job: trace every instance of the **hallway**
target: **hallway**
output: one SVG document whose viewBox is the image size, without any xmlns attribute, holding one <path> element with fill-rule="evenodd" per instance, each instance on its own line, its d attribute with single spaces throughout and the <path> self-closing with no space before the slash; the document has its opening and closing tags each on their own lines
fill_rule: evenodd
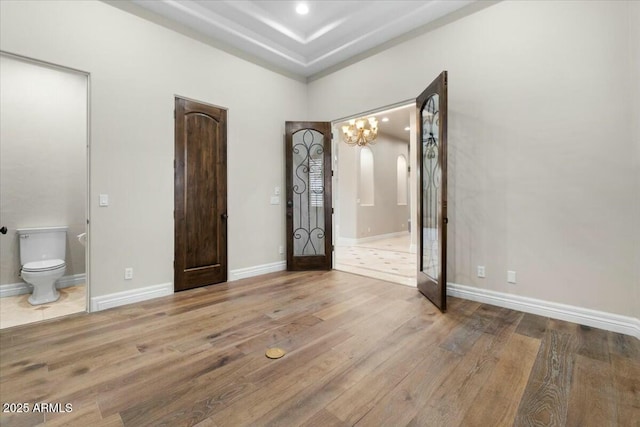
<svg viewBox="0 0 640 427">
<path fill-rule="evenodd" d="M 416 255 L 410 252 L 410 233 L 401 236 L 388 238 L 347 246 L 336 246 L 335 261 L 334 269 L 348 272 L 410 286 L 415 286 L 416 280 Z"/>
</svg>

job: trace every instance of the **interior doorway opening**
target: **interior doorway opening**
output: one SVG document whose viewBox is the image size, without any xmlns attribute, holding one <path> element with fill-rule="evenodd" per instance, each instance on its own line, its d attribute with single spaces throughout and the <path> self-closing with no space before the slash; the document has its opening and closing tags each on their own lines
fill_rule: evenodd
<svg viewBox="0 0 640 427">
<path fill-rule="evenodd" d="M 2 230 L 0 237 L 0 327 L 5 328 L 54 318 L 88 310 L 90 298 L 89 285 L 89 175 L 90 75 L 85 72 L 0 51 L 0 214 Z"/>
<path fill-rule="evenodd" d="M 417 235 L 415 228 L 417 213 L 417 183 L 414 176 L 416 161 L 416 109 L 414 99 L 389 106 L 333 121 L 334 171 L 334 260 L 333 264 L 335 269 L 409 286 L 416 287 L 416 243 Z M 374 141 L 361 146 L 345 144 L 342 135 L 342 127 L 348 125 L 350 120 L 376 117 L 379 134 Z"/>
</svg>

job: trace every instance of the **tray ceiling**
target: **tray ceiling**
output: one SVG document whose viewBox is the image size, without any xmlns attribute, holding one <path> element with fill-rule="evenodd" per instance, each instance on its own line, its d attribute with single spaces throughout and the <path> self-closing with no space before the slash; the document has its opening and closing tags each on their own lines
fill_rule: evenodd
<svg viewBox="0 0 640 427">
<path fill-rule="evenodd" d="M 358 1 L 313 1 L 297 2 L 293 1 L 187 0 L 131 0 L 134 4 L 207 37 L 228 45 L 277 68 L 301 77 L 309 77 L 446 15 L 469 4 L 475 0 L 439 0 L 407 1 L 398 0 Z M 296 12 L 296 6 L 304 2 L 309 8 L 308 14 L 302 16 Z"/>
</svg>

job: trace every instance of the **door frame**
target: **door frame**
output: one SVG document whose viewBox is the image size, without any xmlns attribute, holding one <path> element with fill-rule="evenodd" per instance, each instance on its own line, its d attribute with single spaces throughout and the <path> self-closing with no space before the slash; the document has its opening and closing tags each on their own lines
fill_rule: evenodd
<svg viewBox="0 0 640 427">
<path fill-rule="evenodd" d="M 333 191 L 332 202 L 334 208 L 334 212 L 333 225 L 334 223 L 333 244 L 334 248 L 338 246 L 338 237 L 341 223 L 337 220 L 341 208 L 339 201 L 339 196 L 340 188 L 339 184 L 340 176 L 339 178 L 340 147 L 346 147 L 353 149 L 356 147 L 348 147 L 341 139 L 341 132 L 337 124 L 347 121 L 396 109 L 405 108 L 408 106 L 414 106 L 414 112 L 410 117 L 415 117 L 415 110 L 416 98 L 410 98 L 392 104 L 331 120 L 332 137 L 332 169 L 334 173 L 332 184 Z M 417 243 L 417 234 L 415 234 L 417 218 L 417 200 L 418 194 L 416 190 L 418 183 L 416 179 L 416 175 L 413 171 L 417 169 L 417 143 L 415 140 L 415 132 L 411 132 L 409 148 L 409 152 L 408 165 L 411 171 L 409 178 L 410 216 L 412 226 L 411 229 L 411 245 L 410 252 L 414 254 Z M 333 255 L 332 265 L 336 266 L 335 249 Z M 417 287 L 417 282 L 413 284 Z M 413 126 L 418 125 L 414 123 Z"/>
<path fill-rule="evenodd" d="M 444 89 L 446 98 L 447 77 L 446 71 L 441 74 L 421 92 L 418 96 L 399 102 L 332 120 L 331 124 L 333 132 L 332 144 L 334 177 L 333 185 L 334 189 L 333 200 L 336 216 L 340 211 L 339 194 L 340 190 L 339 181 L 339 168 L 340 154 L 339 144 L 343 144 L 340 137 L 340 133 L 337 128 L 338 123 L 383 112 L 410 105 L 414 105 L 411 126 L 409 165 L 411 173 L 409 179 L 410 191 L 411 245 L 410 252 L 419 256 L 422 249 L 421 238 L 421 221 L 419 217 L 421 210 L 420 201 L 421 181 L 422 177 L 420 167 L 421 143 L 418 139 L 421 123 L 418 119 L 419 111 L 417 102 L 444 74 Z M 444 312 L 446 308 L 446 255 L 447 199 L 447 187 L 446 182 L 447 166 L 446 161 L 443 166 L 444 184 L 442 188 L 443 194 L 443 204 L 442 215 L 444 235 L 441 242 L 442 264 L 441 275 L 444 289 L 443 294 L 444 303 L 434 304 Z M 334 218 L 334 224 L 338 232 L 334 233 L 334 246 L 337 246 L 337 241 L 340 230 L 340 221 Z M 418 290 L 420 261 L 417 259 L 417 265 L 415 281 L 415 286 Z M 446 122 L 447 118 L 445 113 L 444 121 L 445 125 L 443 138 L 446 142 Z M 448 100 L 444 99 L 445 111 L 448 105 Z M 444 156 L 446 160 L 446 146 Z M 335 264 L 335 250 L 334 252 L 334 266 Z"/>
<path fill-rule="evenodd" d="M 92 199 L 91 190 L 91 137 L 92 133 L 91 128 L 91 73 L 83 70 L 70 67 L 55 63 L 37 59 L 3 50 L 0 50 L 0 56 L 4 56 L 8 58 L 32 64 L 43 67 L 52 68 L 64 72 L 85 76 L 86 80 L 86 151 L 85 155 L 86 161 L 85 217 L 86 221 L 85 231 L 86 235 L 85 251 L 85 312 L 92 312 L 91 295 L 91 240 L 91 203 Z M 73 236 L 66 236 L 70 238 Z"/>
</svg>

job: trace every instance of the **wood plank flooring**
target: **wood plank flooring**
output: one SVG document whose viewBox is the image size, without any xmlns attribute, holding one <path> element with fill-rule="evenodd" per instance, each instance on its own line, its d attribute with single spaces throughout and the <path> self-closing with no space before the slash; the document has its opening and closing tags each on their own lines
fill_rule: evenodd
<svg viewBox="0 0 640 427">
<path fill-rule="evenodd" d="M 448 312 L 443 315 L 414 289 L 337 271 L 325 272 L 284 272 L 178 293 L 171 296 L 91 314 L 83 314 L 0 331 L 0 402 L 30 404 L 30 413 L 0 412 L 1 426 L 287 426 L 603 426 L 640 426 L 640 344 L 636 338 L 450 297 Z M 33 412 L 34 403 L 72 405 L 72 411 Z M 264 357 L 266 348 L 278 345 L 288 353 L 278 361 Z"/>
</svg>

